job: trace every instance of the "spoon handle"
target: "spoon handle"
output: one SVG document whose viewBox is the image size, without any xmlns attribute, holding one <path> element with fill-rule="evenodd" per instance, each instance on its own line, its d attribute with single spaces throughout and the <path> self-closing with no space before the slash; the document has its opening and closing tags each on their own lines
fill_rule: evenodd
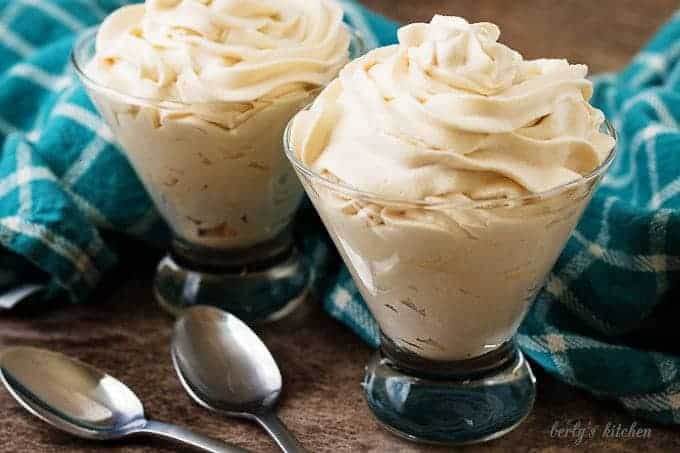
<svg viewBox="0 0 680 453">
<path fill-rule="evenodd" d="M 285 426 L 279 418 L 272 412 L 266 412 L 268 413 L 258 414 L 255 418 L 257 421 L 268 433 L 272 437 L 283 452 L 288 453 L 303 453 L 308 452 Z"/>
<path fill-rule="evenodd" d="M 190 447 L 198 451 L 212 453 L 249 453 L 249 451 L 234 445 L 192 432 L 177 426 L 156 421 L 148 421 L 144 427 L 136 431 L 135 434 L 142 434 L 157 437 Z"/>
</svg>

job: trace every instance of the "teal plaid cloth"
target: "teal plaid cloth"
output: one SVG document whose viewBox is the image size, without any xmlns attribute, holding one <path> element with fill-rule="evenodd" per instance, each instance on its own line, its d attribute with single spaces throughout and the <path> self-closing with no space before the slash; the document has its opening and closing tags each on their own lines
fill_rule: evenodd
<svg viewBox="0 0 680 453">
<path fill-rule="evenodd" d="M 680 423 L 680 361 L 678 317 L 670 320 L 662 343 L 650 343 L 660 335 L 653 323 L 678 304 L 670 296 L 677 287 L 680 268 L 680 158 L 680 129 L 680 16 L 676 16 L 622 73 L 598 78 L 594 100 L 619 131 L 619 155 L 521 329 L 518 341 L 533 362 L 558 378 L 598 397 L 615 399 L 635 415 L 665 424 Z M 85 300 L 107 271 L 115 266 L 120 235 L 163 245 L 168 237 L 167 230 L 107 129 L 69 68 L 68 58 L 76 32 L 101 21 L 107 13 L 127 2 L 123 0 L 0 0 L 0 241 L 6 253 L 0 254 L 0 288 L 9 289 L 28 282 L 46 288 L 45 299 L 65 295 L 74 301 Z M 334 254 L 312 209 L 303 209 L 298 224 L 301 249 L 325 271 L 317 283 L 326 310 L 375 347 L 379 342 L 378 329 L 346 271 Z M 362 31 L 369 47 L 394 42 L 396 25 L 346 0 L 347 20 Z"/>
</svg>

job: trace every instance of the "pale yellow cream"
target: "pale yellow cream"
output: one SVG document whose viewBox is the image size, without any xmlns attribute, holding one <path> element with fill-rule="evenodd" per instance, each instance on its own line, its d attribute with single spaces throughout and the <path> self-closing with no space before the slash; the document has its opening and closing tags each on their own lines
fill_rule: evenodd
<svg viewBox="0 0 680 453">
<path fill-rule="evenodd" d="M 323 86 L 335 77 L 348 58 L 349 35 L 342 22 L 343 10 L 331 0 L 148 0 L 144 3 L 121 8 L 108 17 L 102 25 L 97 38 L 97 56 L 91 68 L 100 83 L 117 89 L 127 94 L 156 99 L 173 99 L 189 103 L 220 101 L 241 103 L 274 98 L 280 93 Z"/>
<path fill-rule="evenodd" d="M 387 196 L 417 200 L 480 199 L 540 192 L 577 179 L 596 168 L 613 147 L 613 140 L 599 130 L 604 120 L 602 113 L 588 104 L 593 85 L 586 78 L 587 66 L 571 65 L 565 60 L 523 60 L 520 54 L 497 42 L 500 29 L 489 23 L 469 24 L 462 18 L 435 16 L 430 24 L 411 24 L 399 30 L 399 45 L 379 49 L 349 64 L 334 83 L 322 94 L 311 110 L 300 115 L 295 124 L 293 139 L 298 155 L 306 165 L 318 172 L 327 171 L 353 187 Z"/>
<path fill-rule="evenodd" d="M 499 208 L 479 207 L 479 201 L 535 195 L 584 178 L 605 160 L 614 146 L 614 139 L 601 131 L 604 115 L 589 104 L 592 88 L 584 65 L 571 65 L 565 60 L 524 60 L 520 54 L 498 42 L 499 28 L 489 23 L 470 24 L 462 18 L 435 16 L 429 24 L 411 24 L 399 30 L 399 45 L 378 49 L 349 64 L 308 110 L 295 117 L 290 138 L 292 151 L 311 172 L 361 191 L 373 193 L 377 197 L 341 194 L 314 179 L 303 178 L 309 193 L 383 331 L 405 350 L 436 360 L 460 360 L 486 353 L 511 338 L 589 200 L 591 183 L 558 194 L 538 198 L 529 203 L 513 201 Z"/>
<path fill-rule="evenodd" d="M 95 56 L 86 69 L 88 77 L 110 90 L 91 89 L 90 94 L 110 125 L 156 205 L 177 235 L 193 243 L 218 248 L 245 248 L 273 238 L 288 225 L 302 196 L 302 191 L 281 151 L 281 137 L 287 121 L 329 83 L 348 60 L 349 34 L 342 22 L 343 10 L 332 0 L 147 0 L 145 4 L 122 7 L 107 18 L 98 32 Z"/>
</svg>

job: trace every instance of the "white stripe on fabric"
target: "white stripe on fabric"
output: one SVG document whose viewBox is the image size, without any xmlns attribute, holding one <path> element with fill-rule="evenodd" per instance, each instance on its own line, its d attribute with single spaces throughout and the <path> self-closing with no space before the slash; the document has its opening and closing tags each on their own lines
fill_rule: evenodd
<svg viewBox="0 0 680 453">
<path fill-rule="evenodd" d="M 593 257 L 582 250 L 573 256 L 560 270 L 559 277 L 555 276 L 565 288 L 573 281 L 577 279 L 593 262 Z M 602 220 L 600 223 L 600 230 L 597 237 L 597 242 L 607 244 L 610 240 L 610 235 L 608 219 L 609 215 L 614 204 L 617 200 L 612 197 L 608 197 L 605 202 L 602 212 Z M 577 230 L 572 234 L 578 234 Z"/>
<path fill-rule="evenodd" d="M 612 325 L 596 316 L 590 309 L 580 302 L 579 298 L 570 290 L 569 284 L 581 275 L 594 260 L 594 258 L 584 251 L 580 251 L 565 267 L 571 267 L 572 271 L 567 270 L 559 275 L 552 273 L 550 274 L 546 283 L 545 288 L 546 292 L 554 297 L 557 301 L 565 306 L 571 311 L 579 316 L 583 320 L 601 331 L 608 333 L 614 333 L 616 329 Z M 561 278 L 562 274 L 565 279 Z"/>
<path fill-rule="evenodd" d="M 548 293 L 552 295 L 562 304 L 589 324 L 602 332 L 614 334 L 617 330 L 614 326 L 598 317 L 573 294 L 569 287 L 572 281 L 576 280 L 594 261 L 595 257 L 584 249 L 575 254 L 561 270 L 559 276 L 553 273 L 549 274 L 545 289 Z M 606 199 L 602 212 L 602 219 L 597 237 L 597 241 L 606 245 L 610 240 L 609 223 L 608 221 L 611 210 L 616 202 L 615 198 L 611 197 Z M 580 234 L 576 230 L 573 235 Z"/>
<path fill-rule="evenodd" d="M 32 207 L 32 195 L 31 184 L 23 182 L 19 186 L 19 215 L 23 217 L 30 215 Z M 15 153 L 17 169 L 16 171 L 27 170 L 32 170 L 31 165 L 31 151 L 28 145 L 24 142 L 20 142 L 17 147 Z"/>
<path fill-rule="evenodd" d="M 52 114 L 54 116 L 62 116 L 70 119 L 93 131 L 102 138 L 110 143 L 113 143 L 114 137 L 108 126 L 98 116 L 83 108 L 70 103 L 62 103 L 55 108 Z"/>
<path fill-rule="evenodd" d="M 592 262 L 592 257 L 582 250 L 573 257 L 562 269 L 560 273 L 560 278 L 564 284 L 568 285 L 574 280 L 578 278 Z M 613 197 L 608 197 L 604 203 L 600 225 L 600 229 L 597 236 L 596 241 L 603 244 L 608 244 L 611 239 L 609 217 L 614 205 L 618 200 Z M 580 234 L 576 229 L 573 234 Z"/>
<path fill-rule="evenodd" d="M 604 206 L 602 212 L 602 219 L 600 225 L 600 230 L 597 237 L 596 241 L 600 243 L 607 244 L 610 242 L 611 238 L 609 217 L 614 205 L 618 200 L 613 197 L 608 197 L 605 201 Z"/>
<path fill-rule="evenodd" d="M 81 176 L 84 175 L 108 144 L 107 142 L 97 135 L 82 151 L 71 167 L 65 172 L 62 178 L 65 183 L 69 185 L 74 185 Z"/>
<path fill-rule="evenodd" d="M 102 212 L 100 211 L 88 201 L 72 190 L 68 188 L 64 188 L 67 193 L 71 196 L 74 202 L 78 207 L 94 224 L 98 228 L 114 229 L 114 227 Z"/>
<path fill-rule="evenodd" d="M 0 117 L 0 133 L 5 136 L 15 132 L 19 132 L 20 131 L 17 127 L 13 125 L 8 121 Z"/>
<path fill-rule="evenodd" d="M 94 257 L 99 255 L 106 247 L 100 236 L 97 233 L 87 244 L 84 250 L 87 256 Z M 69 287 L 72 287 L 80 278 L 80 276 L 76 271 L 70 280 L 65 284 Z"/>
<path fill-rule="evenodd" d="M 668 66 L 668 61 L 665 55 L 659 53 L 646 51 L 645 52 L 641 52 L 632 60 L 636 63 L 638 63 L 650 68 L 656 72 L 661 73 L 666 73 Z"/>
<path fill-rule="evenodd" d="M 604 181 L 602 185 L 611 188 L 622 188 L 633 182 L 637 176 L 637 164 L 635 159 L 637 153 L 646 142 L 650 140 L 655 140 L 659 135 L 670 134 L 677 134 L 677 129 L 675 129 L 657 124 L 652 124 L 642 129 L 635 134 L 628 149 L 628 165 L 626 174 L 618 176 L 611 176 Z"/>
<path fill-rule="evenodd" d="M 29 184 L 35 181 L 43 180 L 46 181 L 57 181 L 54 175 L 47 168 L 33 167 L 20 168 L 20 169 L 0 180 L 0 197 L 3 197 L 20 186 Z"/>
<path fill-rule="evenodd" d="M 42 129 L 34 129 L 26 134 L 25 137 L 29 142 L 34 143 L 38 142 L 40 139 L 42 133 Z"/>
<path fill-rule="evenodd" d="M 344 288 L 340 287 L 335 290 L 331 296 L 333 303 L 334 307 L 339 310 L 344 312 L 349 303 L 352 301 L 352 295 Z"/>
<path fill-rule="evenodd" d="M 14 33 L 11 29 L 11 23 L 23 8 L 23 6 L 18 2 L 9 2 L 9 4 L 4 11 L 2 17 L 0 17 L 0 42 L 6 47 L 23 57 L 26 57 L 35 51 L 35 49 L 33 45 L 22 37 Z"/>
<path fill-rule="evenodd" d="M 0 22 L 0 34 L 1 38 L 0 43 L 4 46 L 15 52 L 22 57 L 26 58 L 36 50 L 34 46 L 12 31 L 6 26 Z"/>
<path fill-rule="evenodd" d="M 663 254 L 631 255 L 621 251 L 617 251 L 604 248 L 598 244 L 590 241 L 576 231 L 573 236 L 590 254 L 599 260 L 609 265 L 633 271 L 642 272 L 663 272 L 680 270 L 680 257 L 676 256 L 670 256 Z"/>
<path fill-rule="evenodd" d="M 651 67 L 645 66 L 629 81 L 629 85 L 634 88 L 640 88 L 647 83 L 650 78 L 656 75 L 658 71 Z"/>
<path fill-rule="evenodd" d="M 679 177 L 669 184 L 660 191 L 654 194 L 651 201 L 649 205 L 652 209 L 657 209 L 663 206 L 667 202 L 674 198 L 680 194 L 680 177 Z"/>
<path fill-rule="evenodd" d="M 671 384 L 667 390 L 667 399 L 672 410 L 673 419 L 676 423 L 680 422 L 680 382 L 675 381 Z"/>
<path fill-rule="evenodd" d="M 25 138 L 30 142 L 34 143 L 40 140 L 45 123 L 49 121 L 54 112 L 52 110 L 46 118 L 41 116 L 38 120 L 38 124 L 34 125 L 34 129 L 26 133 Z M 68 99 L 71 95 L 77 91 L 80 85 L 76 83 L 74 78 L 65 75 L 65 77 L 67 84 L 64 90 L 56 93 L 58 101 L 54 105 L 60 105 L 65 102 L 63 99 Z"/>
<path fill-rule="evenodd" d="M 8 75 L 20 77 L 24 78 L 50 91 L 60 91 L 68 87 L 72 79 L 68 75 L 57 76 L 50 74 L 43 70 L 35 66 L 25 63 L 21 63 L 14 66 L 8 71 Z"/>
<path fill-rule="evenodd" d="M 650 354 L 654 360 L 657 367 L 660 375 L 663 382 L 667 383 L 671 382 L 678 377 L 678 369 L 673 361 L 663 354 L 651 352 Z"/>
<path fill-rule="evenodd" d="M 552 354 L 560 354 L 565 352 L 568 350 L 565 339 L 564 335 L 551 333 L 544 336 L 544 338 L 548 348 Z"/>
<path fill-rule="evenodd" d="M 663 392 L 641 396 L 624 397 L 619 399 L 623 405 L 629 409 L 634 410 L 643 410 L 647 411 L 658 412 L 673 409 L 680 409 L 680 399 L 677 398 L 678 393 L 673 393 L 665 391 Z M 676 398 L 676 402 L 671 403 L 675 397 Z"/>
<path fill-rule="evenodd" d="M 517 337 L 522 347 L 536 351 L 545 354 L 549 354 L 550 352 L 546 345 L 540 342 L 536 341 L 534 336 L 530 336 L 522 334 L 517 334 Z"/>
<path fill-rule="evenodd" d="M 654 195 L 659 192 L 659 176 L 657 168 L 657 160 L 655 152 L 656 140 L 648 140 L 645 146 L 645 153 L 647 157 L 647 162 L 649 182 L 649 186 L 651 197 L 649 197 L 649 204 L 653 199 Z"/>
<path fill-rule="evenodd" d="M 568 358 L 568 354 L 551 354 L 551 358 L 557 369 L 561 377 L 566 380 L 569 384 L 575 385 L 577 382 L 575 375 L 574 370 L 570 363 Z"/>
<path fill-rule="evenodd" d="M 547 319 L 552 303 L 552 296 L 540 292 L 533 304 L 532 312 L 535 318 L 542 323 L 549 329 L 549 322 L 548 324 Z"/>
<path fill-rule="evenodd" d="M 596 316 L 592 311 L 579 301 L 578 297 L 572 293 L 568 286 L 575 280 L 595 261 L 595 256 L 584 249 L 575 254 L 564 266 L 560 271 L 559 275 L 552 273 L 549 276 L 545 288 L 547 292 L 553 296 L 561 303 L 578 315 L 585 321 L 604 332 L 613 333 L 617 330 L 610 324 Z M 605 201 L 602 213 L 602 220 L 600 224 L 600 230 L 598 233 L 597 242 L 607 244 L 610 240 L 610 235 L 608 218 L 613 207 L 617 200 L 612 197 L 608 197 Z M 580 234 L 576 230 L 573 235 Z"/>
<path fill-rule="evenodd" d="M 67 11 L 54 4 L 46 0 L 14 0 L 34 7 L 41 10 L 67 27 L 75 31 L 81 30 L 87 26 Z"/>
<path fill-rule="evenodd" d="M 622 115 L 629 114 L 631 109 L 638 107 L 638 104 L 643 103 L 651 107 L 663 125 L 677 130 L 679 126 L 673 115 L 668 110 L 666 106 L 656 94 L 651 92 L 644 92 L 625 102 L 622 107 Z"/>
<path fill-rule="evenodd" d="M 678 130 L 672 127 L 660 125 L 656 123 L 648 126 L 642 129 L 635 134 L 631 142 L 631 148 L 637 149 L 641 147 L 641 145 L 650 140 L 656 139 L 658 136 L 668 134 L 677 134 Z"/>
<path fill-rule="evenodd" d="M 588 337 L 579 336 L 575 335 L 565 335 L 565 341 L 566 345 L 570 350 L 577 349 L 596 349 L 619 350 L 627 350 L 629 347 L 615 344 L 604 343 L 600 342 Z"/>
<path fill-rule="evenodd" d="M 565 335 L 552 333 L 541 335 L 534 335 L 530 338 L 536 346 L 538 350 L 552 354 L 556 354 L 567 353 L 571 350 L 580 349 L 589 349 L 624 350 L 629 349 L 625 346 L 599 342 L 590 338 L 574 335 Z"/>
<path fill-rule="evenodd" d="M 637 75 L 632 78 L 627 84 L 631 87 L 640 87 L 649 81 L 649 79 L 656 75 L 664 76 L 668 67 L 671 62 L 676 60 L 680 54 L 680 42 L 676 42 L 663 52 L 643 52 L 632 61 L 643 66 L 640 70 Z"/>
<path fill-rule="evenodd" d="M 665 83 L 665 87 L 669 87 L 674 90 L 677 90 L 677 86 L 680 81 L 680 71 L 675 70 L 677 71 L 672 71 L 668 78 L 666 79 Z"/>
<path fill-rule="evenodd" d="M 554 296 L 556 300 L 564 305 L 571 311 L 576 314 L 585 322 L 604 333 L 611 334 L 617 333 L 617 329 L 612 325 L 596 316 L 589 308 L 582 304 L 578 298 L 574 295 L 566 284 L 555 274 L 551 274 L 545 287 L 546 292 Z"/>
<path fill-rule="evenodd" d="M 24 6 L 19 3 L 21 2 L 8 2 L 7 6 L 0 17 L 0 24 L 1 24 L 11 29 L 12 21 L 24 10 Z"/>
<path fill-rule="evenodd" d="M 586 254 L 579 252 L 572 257 L 559 271 L 559 278 L 567 285 L 578 278 L 588 267 L 592 263 L 592 259 Z"/>
<path fill-rule="evenodd" d="M 71 263 L 78 272 L 82 273 L 84 279 L 91 287 L 95 286 L 99 279 L 100 275 L 89 256 L 67 239 L 46 228 L 45 226 L 29 222 L 16 216 L 0 219 L 0 225 L 12 231 L 38 240 L 51 249 L 51 250 Z"/>
</svg>

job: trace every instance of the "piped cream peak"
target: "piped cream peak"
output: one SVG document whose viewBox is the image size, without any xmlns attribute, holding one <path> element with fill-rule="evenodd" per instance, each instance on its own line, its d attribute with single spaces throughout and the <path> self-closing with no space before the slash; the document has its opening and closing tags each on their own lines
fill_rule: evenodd
<svg viewBox="0 0 680 453">
<path fill-rule="evenodd" d="M 310 110 L 298 116 L 293 127 L 292 143 L 297 154 L 305 164 L 319 173 L 329 174 L 356 188 L 389 197 L 419 200 L 468 198 L 476 200 L 543 192 L 578 179 L 597 168 L 613 148 L 613 139 L 600 130 L 604 120 L 603 114 L 588 103 L 593 90 L 584 65 L 573 65 L 562 59 L 525 60 L 519 53 L 498 42 L 500 31 L 493 23 L 471 24 L 459 17 L 435 16 L 430 23 L 415 23 L 399 29 L 397 45 L 377 49 L 346 66 L 338 79 L 325 90 Z"/>
</svg>

